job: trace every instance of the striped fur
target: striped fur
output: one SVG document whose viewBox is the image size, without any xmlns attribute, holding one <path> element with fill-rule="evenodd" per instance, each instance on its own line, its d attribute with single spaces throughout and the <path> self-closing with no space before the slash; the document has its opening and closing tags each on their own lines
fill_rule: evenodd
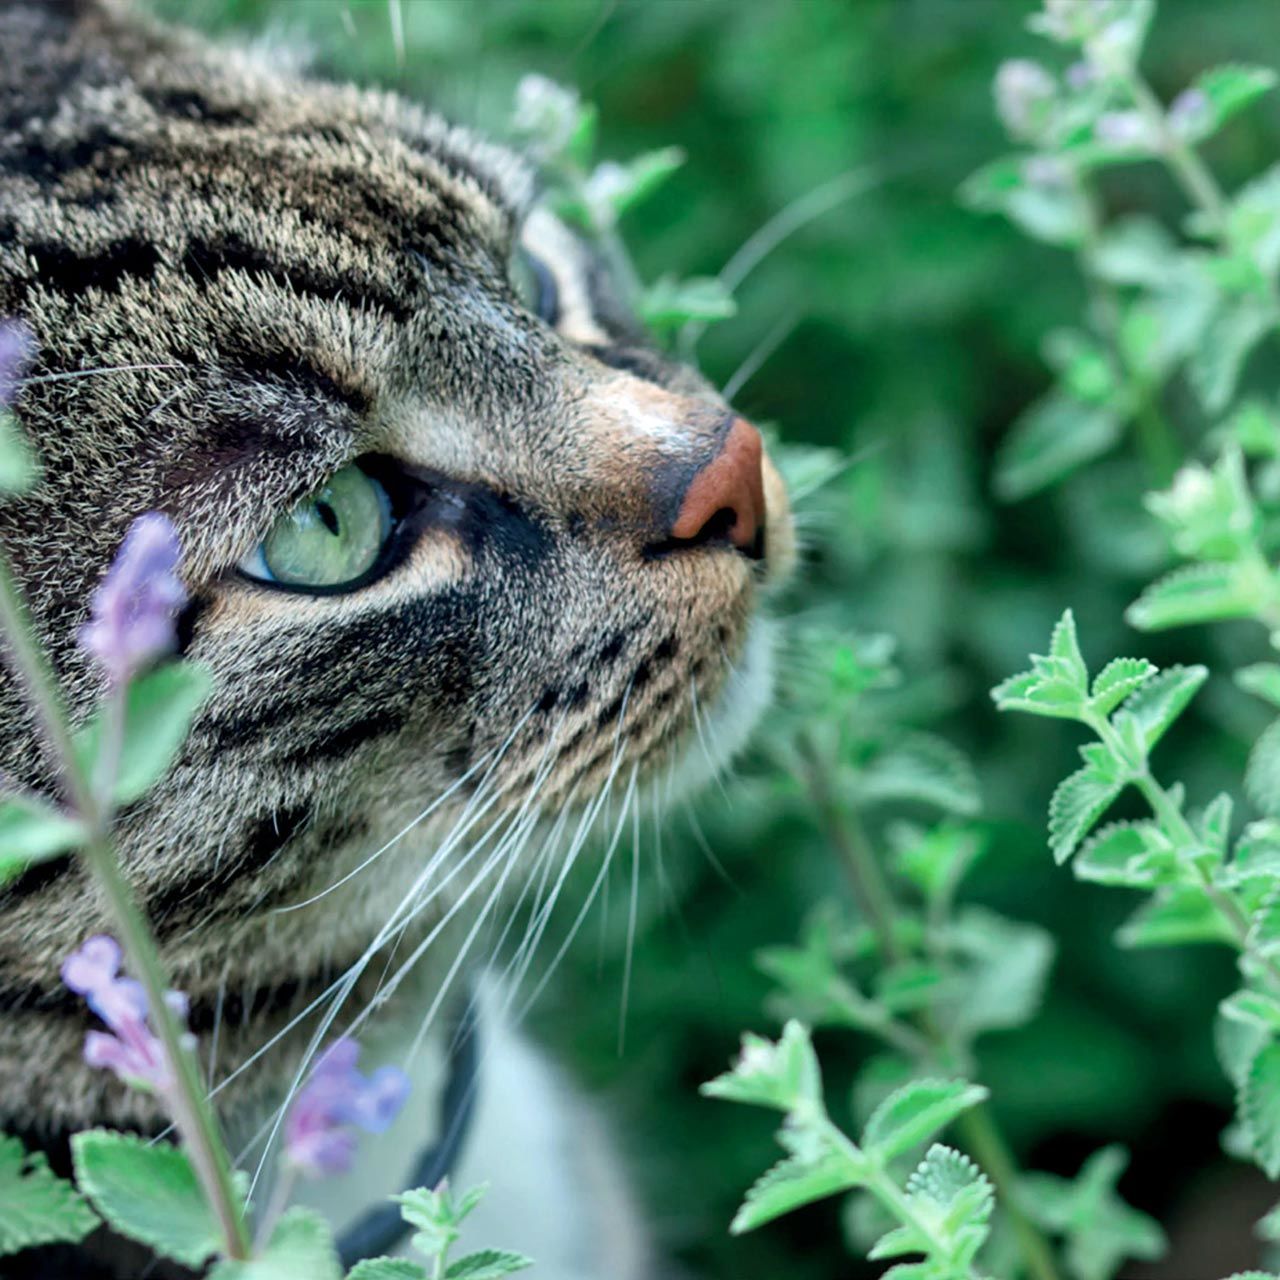
<svg viewBox="0 0 1280 1280">
<path fill-rule="evenodd" d="M 45 462 L 37 492 L 0 508 L 0 534 L 79 715 L 96 695 L 96 680 L 71 643 L 93 587 L 131 519 L 148 508 L 168 511 L 181 528 L 194 607 L 183 623 L 187 652 L 213 667 L 218 689 L 170 778 L 122 818 L 121 854 L 206 1041 L 219 1025 L 217 1076 L 227 1075 L 362 954 L 463 814 L 483 809 L 486 821 L 583 807 L 612 773 L 649 775 L 682 758 L 698 707 L 715 708 L 747 643 L 761 569 L 724 546 L 646 555 L 672 522 L 671 500 L 719 446 L 727 410 L 695 375 L 650 351 L 610 297 L 590 249 L 532 205 L 534 182 L 523 161 L 392 96 L 294 78 L 251 57 L 128 17 L 117 3 L 0 1 L 0 313 L 25 318 L 39 347 L 19 411 Z M 96 1121 L 152 1125 L 148 1102 L 77 1066 L 86 1017 L 56 983 L 58 959 L 105 920 L 81 868 L 66 860 L 35 869 L 0 897 L 0 1125 L 49 1134 Z M 356 593 L 321 597 L 271 592 L 231 571 L 280 513 L 343 463 L 367 454 L 394 460 L 434 493 L 396 570 Z M 566 306 L 554 329 L 525 313 L 506 284 L 509 255 L 520 238 L 550 263 Z M 14 686 L 0 673 L 0 768 L 31 786 L 48 786 L 49 772 Z M 219 1099 L 229 1112 L 271 1095 L 292 1069 L 302 1039 L 241 1074 Z M 436 802 L 435 811 L 373 865 L 305 910 L 279 911 L 326 890 Z M 772 567 L 791 554 L 785 497 L 768 469 Z M 415 1018 L 441 976 L 438 959 L 392 1001 Z M 462 892 L 460 875 L 408 934 L 419 937 Z M 381 960 L 363 974 L 348 1004 L 354 1010 L 378 992 Z"/>
</svg>

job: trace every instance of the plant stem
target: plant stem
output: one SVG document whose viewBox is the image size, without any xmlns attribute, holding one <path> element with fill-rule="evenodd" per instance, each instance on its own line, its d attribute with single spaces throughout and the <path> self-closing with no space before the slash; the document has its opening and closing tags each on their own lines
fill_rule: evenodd
<svg viewBox="0 0 1280 1280">
<path fill-rule="evenodd" d="M 849 872 L 855 898 L 877 934 L 885 960 L 890 963 L 903 958 L 892 929 L 894 913 L 892 891 L 856 813 L 837 803 L 812 743 L 802 739 L 801 751 L 806 767 L 806 781 L 832 844 L 841 854 Z M 1016 1187 L 1018 1175 L 1016 1164 L 988 1109 L 981 1105 L 963 1114 L 956 1126 L 969 1153 L 988 1174 L 1018 1240 L 1026 1267 L 1033 1280 L 1059 1280 L 1051 1249 L 1043 1235 L 1018 1204 Z M 928 1010 L 920 1019 L 920 1042 L 935 1059 L 946 1059 L 954 1050 Z M 900 1190 L 887 1177 L 888 1189 L 871 1187 L 895 1213 L 910 1213 L 910 1208 Z M 835 1125 L 831 1126 L 847 1146 L 853 1146 Z M 923 1230 L 912 1216 L 903 1219 Z"/>
<path fill-rule="evenodd" d="M 981 1103 L 960 1115 L 955 1124 L 964 1147 L 990 1178 L 1001 1206 L 1016 1236 L 1030 1276 L 1037 1280 L 1059 1280 L 1052 1253 L 1044 1237 L 1019 1204 L 1017 1191 L 1018 1169 L 1010 1151 L 986 1103 Z"/>
<path fill-rule="evenodd" d="M 848 874 L 855 901 L 875 934 L 884 962 L 895 965 L 904 958 L 894 932 L 892 898 L 861 824 L 853 813 L 839 804 L 831 790 L 828 778 L 810 741 L 801 739 L 800 752 L 805 764 L 806 781 L 828 838 L 837 851 Z"/>
<path fill-rule="evenodd" d="M 908 1197 L 897 1184 L 882 1168 L 870 1161 L 862 1150 L 820 1109 L 812 1117 L 815 1126 L 823 1130 L 829 1141 L 841 1151 L 853 1169 L 864 1170 L 870 1164 L 870 1176 L 865 1183 L 866 1190 L 881 1201 L 902 1223 L 911 1227 L 932 1246 L 932 1253 L 945 1262 L 953 1262 L 949 1251 L 932 1226 L 926 1219 L 917 1214 Z M 954 1273 L 966 1280 L 978 1280 L 972 1267 L 966 1264 L 963 1272 Z"/>
<path fill-rule="evenodd" d="M 164 997 L 168 986 L 151 933 L 123 875 L 110 837 L 111 811 L 109 802 L 97 794 L 75 751 L 70 722 L 47 658 L 33 638 L 29 617 L 7 562 L 0 554 L 0 631 L 7 641 L 15 670 L 39 719 L 69 801 L 90 832 L 83 853 L 113 915 L 129 965 L 146 992 L 149 1016 L 159 1035 L 175 1077 L 175 1087 L 166 1097 L 206 1197 L 219 1220 L 227 1256 L 237 1260 L 248 1259 L 250 1246 L 247 1227 L 232 1180 L 231 1163 L 190 1049 L 183 1044 L 182 1032 Z"/>
</svg>

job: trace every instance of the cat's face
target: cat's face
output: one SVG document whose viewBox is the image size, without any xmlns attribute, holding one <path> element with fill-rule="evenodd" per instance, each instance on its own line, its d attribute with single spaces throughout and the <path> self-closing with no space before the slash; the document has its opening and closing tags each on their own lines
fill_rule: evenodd
<svg viewBox="0 0 1280 1280">
<path fill-rule="evenodd" d="M 430 807 L 436 834 L 467 814 L 558 813 L 736 747 L 768 690 L 767 644 L 755 618 L 761 584 L 786 570 L 793 544 L 784 491 L 756 436 L 694 375 L 650 351 L 614 300 L 607 273 L 592 249 L 531 203 L 531 177 L 521 162 L 390 97 L 279 79 L 252 64 L 92 15 L 75 28 L 30 10 L 27 34 L 41 69 L 18 83 L 29 125 L 0 139 L 0 311 L 27 318 L 40 352 L 19 410 L 47 465 L 38 494 L 0 513 L 0 525 L 49 637 L 84 694 L 90 681 L 67 646 L 94 582 L 132 518 L 150 508 L 169 512 L 181 531 L 194 607 L 185 622 L 187 653 L 214 668 L 217 688 L 171 780 L 125 820 L 126 853 L 169 937 L 291 901 L 329 883 Z M 25 747 L 0 735 L 11 768 Z"/>
</svg>

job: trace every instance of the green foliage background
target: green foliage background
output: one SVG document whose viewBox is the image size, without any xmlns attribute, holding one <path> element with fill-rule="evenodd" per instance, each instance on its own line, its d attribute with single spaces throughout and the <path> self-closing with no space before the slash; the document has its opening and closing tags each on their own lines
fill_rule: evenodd
<svg viewBox="0 0 1280 1280">
<path fill-rule="evenodd" d="M 1123 609 L 1167 562 L 1166 544 L 1139 497 L 1164 482 L 1128 445 L 1054 490 L 1012 506 L 992 496 L 992 453 L 1020 411 L 1049 385 L 1039 342 L 1083 309 L 1083 289 L 1070 257 L 961 207 L 954 193 L 965 176 L 1008 147 L 992 111 L 990 80 L 1002 59 L 1044 53 L 1022 23 L 1032 4 L 1010 0 L 404 0 L 402 59 L 385 0 L 166 0 L 157 7 L 220 32 L 267 33 L 347 77 L 398 87 L 464 122 L 502 133 L 517 79 L 532 70 L 576 86 L 601 109 L 601 155 L 618 158 L 672 143 L 689 153 L 684 170 L 622 225 L 642 275 L 711 275 L 775 214 L 842 173 L 862 174 L 864 189 L 781 245 L 739 291 L 739 317 L 709 331 L 700 350 L 705 371 L 721 383 L 789 316 L 796 324 L 736 398 L 740 409 L 790 442 L 838 448 L 856 463 L 798 507 L 808 561 L 780 611 L 852 631 L 892 633 L 908 680 L 894 705 L 899 721 L 938 728 L 975 758 L 992 845 L 964 893 L 1012 916 L 1046 924 L 1060 947 L 1045 1011 L 1029 1026 L 986 1041 L 982 1073 L 1006 1132 L 1035 1166 L 1073 1174 L 1085 1152 L 1114 1139 L 1134 1148 L 1127 1198 L 1174 1225 L 1225 1166 L 1217 1144 L 1230 1099 L 1207 1037 L 1214 1004 L 1232 988 L 1230 957 L 1199 948 L 1117 955 L 1110 937 L 1131 906 L 1125 895 L 1075 883 L 1045 852 L 1044 807 L 1056 781 L 1073 767 L 1076 733 L 993 712 L 986 691 L 1039 647 L 1064 606 L 1073 606 L 1092 658 L 1141 651 L 1162 665 L 1229 651 L 1232 666 L 1264 654 L 1256 628 L 1179 631 L 1138 641 L 1122 624 Z M 701 836 L 679 815 L 658 844 L 647 834 L 623 1048 L 619 1036 L 630 885 L 625 865 L 534 1014 L 536 1027 L 606 1099 L 618 1121 L 665 1248 L 696 1276 L 797 1277 L 859 1274 L 842 1249 L 838 1204 L 819 1205 L 743 1240 L 724 1233 L 743 1189 L 772 1157 L 769 1119 L 699 1100 L 695 1086 L 721 1068 L 744 1027 L 776 1031 L 763 1005 L 770 985 L 752 964 L 759 947 L 792 941 L 816 903 L 846 897 L 844 874 L 788 781 L 752 759 L 696 809 Z M 1208 65 L 1238 60 L 1280 65 L 1280 25 L 1268 0 L 1164 0 L 1143 65 L 1166 100 Z M 1207 793 L 1237 777 L 1266 713 L 1217 680 L 1167 747 L 1168 773 Z M 1223 131 L 1206 153 L 1229 190 L 1280 153 L 1280 100 L 1274 94 Z M 1177 220 L 1182 199 L 1155 165 L 1106 172 L 1108 213 L 1143 207 Z M 853 1036 L 817 1036 L 828 1080 L 846 1088 L 863 1048 Z M 1247 381 L 1275 386 L 1274 357 L 1258 353 Z"/>
</svg>

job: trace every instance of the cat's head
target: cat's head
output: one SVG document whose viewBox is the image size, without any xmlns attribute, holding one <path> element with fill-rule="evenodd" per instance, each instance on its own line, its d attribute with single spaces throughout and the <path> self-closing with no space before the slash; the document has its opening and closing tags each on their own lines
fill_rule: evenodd
<svg viewBox="0 0 1280 1280">
<path fill-rule="evenodd" d="M 755 616 L 762 583 L 786 570 L 794 546 L 784 490 L 755 433 L 695 374 L 655 351 L 621 305 L 601 254 L 534 204 L 535 182 L 524 162 L 392 96 L 282 77 L 251 59 L 127 22 L 112 8 L 10 4 L 0 6 L 9 56 L 0 78 L 0 312 L 25 318 L 39 349 L 18 410 L 46 465 L 36 494 L 0 510 L 0 531 L 64 670 L 87 699 L 93 678 L 69 646 L 94 584 L 134 516 L 158 508 L 180 527 L 193 606 L 183 623 L 186 652 L 212 666 L 217 687 L 172 778 L 125 820 L 125 846 L 155 916 L 179 929 L 296 897 L 377 848 L 434 803 L 436 819 L 478 814 L 474 835 L 512 813 L 580 811 L 606 789 L 727 757 L 768 693 L 768 644 Z M 6 766 L 21 768 L 26 738 L 0 730 Z"/>
</svg>

